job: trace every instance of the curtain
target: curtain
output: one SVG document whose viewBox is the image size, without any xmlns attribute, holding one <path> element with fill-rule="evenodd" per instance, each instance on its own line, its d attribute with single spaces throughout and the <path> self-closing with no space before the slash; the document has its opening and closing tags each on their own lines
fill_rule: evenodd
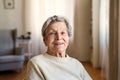
<svg viewBox="0 0 120 80">
<path fill-rule="evenodd" d="M 75 15 L 74 20 L 75 25 L 74 28 L 74 42 L 73 46 L 74 45 L 72 54 L 71 55 L 81 61 L 90 61 L 91 55 L 91 48 L 90 50 L 91 43 L 92 41 L 90 32 L 91 28 L 91 23 L 90 25 L 91 19 L 91 0 L 75 0 L 75 6 L 74 17 Z"/>
<path fill-rule="evenodd" d="M 30 31 L 32 35 L 31 34 L 32 44 L 32 54 L 35 55 L 40 54 L 42 49 L 42 52 L 45 48 L 44 44 L 42 44 L 41 29 L 41 24 L 42 26 L 41 22 L 42 24 L 41 14 L 40 9 L 41 11 L 40 6 L 40 1 L 38 0 L 25 0 L 25 24 L 24 28 L 25 32 L 26 32 Z M 42 48 L 41 50 L 39 49 Z"/>
<path fill-rule="evenodd" d="M 118 80 L 120 80 L 120 15 L 119 17 L 119 21 L 118 24 L 119 22 L 118 26 L 119 24 L 118 29 L 119 29 L 118 34 L 119 35 L 118 38 L 119 41 L 118 42 L 119 46 L 118 44 Z M 119 5 L 119 16 L 120 14 L 120 0 L 119 3 L 118 7 Z"/>
<path fill-rule="evenodd" d="M 119 54 L 118 55 L 119 51 L 119 31 L 118 33 L 119 29 L 119 0 L 110 0 L 110 44 L 109 48 L 110 46 L 109 55 L 109 80 L 120 80 L 118 79 L 119 77 L 119 64 L 118 66 L 119 62 L 119 56 L 118 58 Z"/>
<path fill-rule="evenodd" d="M 109 58 L 108 60 L 109 55 L 108 57 L 109 49 L 109 0 L 98 0 L 100 1 L 93 0 L 93 5 L 92 3 L 93 7 L 93 15 L 92 13 L 93 19 L 93 49 L 92 62 L 94 67 L 100 67 L 102 71 L 102 75 L 108 77 L 108 66 L 109 60 L 108 62 Z"/>
<path fill-rule="evenodd" d="M 108 63 L 109 57 L 109 0 L 101 0 L 100 3 L 100 28 L 99 26 L 100 31 L 99 29 L 100 33 L 99 31 L 100 37 L 100 64 L 102 71 L 103 75 L 106 75 L 107 78 L 108 74 L 108 69 L 109 61 Z"/>
<path fill-rule="evenodd" d="M 95 67 L 99 67 L 100 66 L 99 59 L 99 23 L 100 19 L 99 21 L 100 16 L 99 18 L 100 10 L 100 0 L 92 0 L 92 37 L 93 41 L 92 39 L 93 46 L 92 59 L 91 58 L 93 66 Z"/>
<path fill-rule="evenodd" d="M 35 55 L 37 55 L 45 52 L 46 50 L 46 46 L 44 45 L 41 33 L 41 29 L 43 24 L 48 17 L 55 15 L 61 15 L 66 17 L 69 21 L 72 26 L 73 26 L 73 21 L 74 15 L 73 17 L 74 7 L 74 0 L 25 0 L 25 14 L 24 18 L 25 16 L 24 27 L 24 31 L 25 33 L 29 31 L 32 33 L 32 53 Z"/>
</svg>

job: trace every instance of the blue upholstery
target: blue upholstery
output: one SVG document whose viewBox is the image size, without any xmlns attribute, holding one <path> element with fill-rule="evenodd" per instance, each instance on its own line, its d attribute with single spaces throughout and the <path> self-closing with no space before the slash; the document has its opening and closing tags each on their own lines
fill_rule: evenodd
<svg viewBox="0 0 120 80">
<path fill-rule="evenodd" d="M 17 33 L 16 29 L 12 30 L 0 30 L 0 71 L 10 70 L 14 70 L 22 68 L 25 60 L 24 52 L 24 48 L 21 48 L 17 46 L 17 38 L 16 37 Z"/>
</svg>

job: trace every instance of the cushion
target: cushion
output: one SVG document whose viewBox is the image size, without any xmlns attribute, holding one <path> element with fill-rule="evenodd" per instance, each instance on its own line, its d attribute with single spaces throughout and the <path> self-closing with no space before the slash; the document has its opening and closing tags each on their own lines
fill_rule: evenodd
<svg viewBox="0 0 120 80">
<path fill-rule="evenodd" d="M 23 55 L 19 56 L 21 55 L 17 56 L 18 55 L 9 55 L 7 56 L 0 56 L 0 63 L 10 62 L 14 62 L 17 61 L 15 62 L 20 61 L 24 61 L 24 56 Z"/>
<path fill-rule="evenodd" d="M 15 45 L 16 36 L 15 38 L 16 34 L 16 29 L 14 30 L 0 30 L 0 56 L 5 55 L 9 55 L 13 53 L 14 53 Z"/>
</svg>

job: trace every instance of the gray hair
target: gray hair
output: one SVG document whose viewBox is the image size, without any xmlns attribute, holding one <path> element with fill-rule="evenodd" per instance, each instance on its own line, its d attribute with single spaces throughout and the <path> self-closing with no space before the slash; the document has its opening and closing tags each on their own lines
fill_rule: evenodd
<svg viewBox="0 0 120 80">
<path fill-rule="evenodd" d="M 45 34 L 49 25 L 54 22 L 65 22 L 65 23 L 67 27 L 68 36 L 70 37 L 71 35 L 71 27 L 68 21 L 68 20 L 63 17 L 54 15 L 54 16 L 48 18 L 43 25 L 42 30 L 42 36 L 45 37 Z"/>
</svg>

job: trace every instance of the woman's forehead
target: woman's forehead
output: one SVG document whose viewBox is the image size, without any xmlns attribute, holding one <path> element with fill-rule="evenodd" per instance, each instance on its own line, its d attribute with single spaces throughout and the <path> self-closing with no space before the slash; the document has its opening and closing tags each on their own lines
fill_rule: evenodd
<svg viewBox="0 0 120 80">
<path fill-rule="evenodd" d="M 55 22 L 51 24 L 48 26 L 48 29 L 61 29 L 59 30 L 63 29 L 67 29 L 66 24 L 63 22 Z"/>
</svg>

